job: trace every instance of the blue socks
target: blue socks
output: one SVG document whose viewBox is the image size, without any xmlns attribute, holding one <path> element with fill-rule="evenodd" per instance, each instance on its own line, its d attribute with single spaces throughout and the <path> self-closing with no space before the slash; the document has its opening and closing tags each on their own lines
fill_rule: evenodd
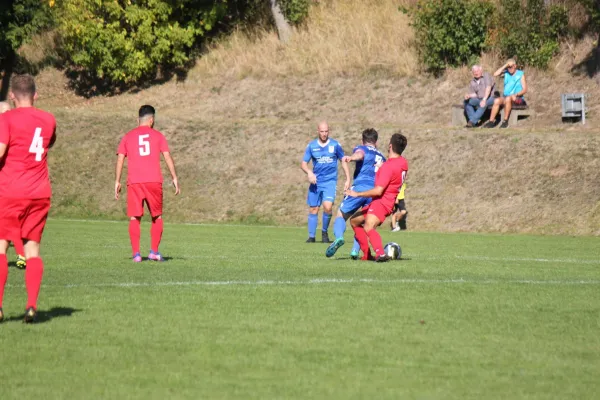
<svg viewBox="0 0 600 400">
<path fill-rule="evenodd" d="M 335 218 L 333 230 L 335 238 L 342 238 L 345 232 L 346 228 L 346 222 L 344 218 L 339 216 Z"/>
<path fill-rule="evenodd" d="M 308 233 L 310 238 L 315 238 L 317 226 L 318 224 L 318 214 L 310 214 L 309 212 L 308 219 Z"/>
<path fill-rule="evenodd" d="M 327 231 L 330 223 L 331 217 L 332 219 L 332 214 L 327 214 L 324 212 L 323 211 L 322 220 L 322 231 L 325 232 Z"/>
</svg>

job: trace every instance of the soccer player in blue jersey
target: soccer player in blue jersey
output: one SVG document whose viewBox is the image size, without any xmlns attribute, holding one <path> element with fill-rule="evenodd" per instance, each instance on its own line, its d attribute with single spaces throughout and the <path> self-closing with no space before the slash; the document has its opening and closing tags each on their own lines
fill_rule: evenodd
<svg viewBox="0 0 600 400">
<path fill-rule="evenodd" d="M 308 221 L 308 236 L 307 243 L 314 243 L 317 229 L 319 208 L 323 206 L 322 221 L 322 243 L 331 243 L 328 236 L 328 229 L 332 215 L 333 204 L 335 199 L 338 173 L 338 163 L 344 156 L 344 152 L 340 144 L 335 140 L 329 138 L 329 125 L 325 122 L 320 122 L 318 126 L 318 137 L 309 143 L 305 151 L 301 165 L 301 169 L 306 173 L 310 184 L 307 199 L 307 204 L 309 208 Z M 347 163 L 341 163 L 346 178 L 344 190 L 348 189 L 350 185 L 350 175 Z M 308 165 L 312 160 L 313 166 L 312 172 Z"/>
<path fill-rule="evenodd" d="M 375 174 L 380 165 L 386 160 L 384 156 L 376 147 L 378 137 L 378 133 L 375 129 L 369 128 L 362 132 L 362 144 L 354 148 L 352 156 L 345 156 L 343 159 L 344 163 L 356 162 L 352 191 L 361 192 L 373 189 L 375 182 Z M 371 198 L 345 196 L 343 201 L 340 206 L 334 224 L 334 229 L 335 241 L 326 249 L 326 257 L 332 257 L 335 253 L 345 242 L 343 237 L 346 230 L 346 221 L 356 212 L 366 205 L 370 204 Z M 355 238 L 353 248 L 351 252 L 351 257 L 356 260 L 359 255 L 360 247 Z"/>
</svg>

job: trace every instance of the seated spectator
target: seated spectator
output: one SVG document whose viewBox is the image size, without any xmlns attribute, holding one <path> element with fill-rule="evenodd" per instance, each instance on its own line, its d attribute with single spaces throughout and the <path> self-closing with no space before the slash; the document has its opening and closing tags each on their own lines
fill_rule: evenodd
<svg viewBox="0 0 600 400">
<path fill-rule="evenodd" d="M 494 73 L 494 77 L 504 74 L 504 86 L 503 97 L 496 98 L 491 112 L 490 119 L 483 127 L 490 128 L 495 127 L 495 120 L 501 107 L 503 105 L 505 109 L 504 118 L 499 128 L 507 128 L 511 110 L 513 105 L 526 105 L 523 95 L 527 92 L 527 84 L 523 71 L 518 69 L 514 59 L 509 59 L 506 63 Z"/>
<path fill-rule="evenodd" d="M 473 78 L 470 82 L 469 87 L 469 91 L 464 98 L 464 107 L 468 120 L 466 127 L 468 128 L 472 128 L 478 125 L 486 109 L 494 103 L 493 88 L 494 90 L 495 82 L 488 72 L 483 72 L 482 66 L 477 65 L 472 66 L 472 72 Z"/>
</svg>

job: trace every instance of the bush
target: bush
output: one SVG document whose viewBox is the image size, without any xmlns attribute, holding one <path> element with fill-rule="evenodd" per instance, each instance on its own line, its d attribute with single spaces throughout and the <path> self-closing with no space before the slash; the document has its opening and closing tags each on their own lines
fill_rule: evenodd
<svg viewBox="0 0 600 400">
<path fill-rule="evenodd" d="M 300 23 L 305 20 L 308 15 L 309 7 L 309 0 L 279 0 L 280 5 L 285 16 L 288 21 L 292 24 L 296 25 Z"/>
<path fill-rule="evenodd" d="M 499 8 L 494 20 L 489 37 L 488 44 L 499 51 L 502 56 L 507 58 L 512 57 L 517 58 L 520 64 L 541 68 L 546 68 L 551 59 L 559 50 L 559 39 L 568 33 L 568 16 L 567 11 L 564 7 L 558 6 L 545 7 L 544 0 L 528 0 L 524 2 L 520 0 L 501 0 Z"/>
<path fill-rule="evenodd" d="M 83 71 L 85 76 L 116 84 L 128 84 L 137 82 L 144 78 L 154 78 L 159 68 L 167 69 L 184 66 L 189 59 L 189 54 L 196 41 L 208 32 L 224 17 L 226 10 L 226 0 L 219 0 L 207 3 L 196 0 L 143 0 L 137 1 L 91 0 L 61 0 L 58 21 L 58 28 L 62 41 L 62 48 L 66 63 L 72 71 Z"/>
<path fill-rule="evenodd" d="M 448 66 L 457 66 L 473 62 L 481 53 L 485 47 L 488 22 L 493 13 L 494 8 L 492 4 L 485 1 L 451 0 L 419 0 L 415 6 L 409 9 L 401 9 L 412 17 L 411 25 L 415 28 L 416 41 L 421 59 L 429 71 L 438 74 Z"/>
</svg>

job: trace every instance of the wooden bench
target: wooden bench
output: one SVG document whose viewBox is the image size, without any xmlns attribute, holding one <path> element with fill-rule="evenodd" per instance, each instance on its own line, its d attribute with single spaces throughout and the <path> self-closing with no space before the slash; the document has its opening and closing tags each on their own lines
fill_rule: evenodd
<svg viewBox="0 0 600 400">
<path fill-rule="evenodd" d="M 525 119 L 534 115 L 534 111 L 526 105 L 513 105 L 509 119 L 509 126 L 514 126 L 518 124 L 519 119 Z M 464 111 L 464 104 L 454 104 L 452 107 L 452 126 L 465 126 L 467 121 L 466 113 Z M 492 107 L 493 106 L 489 106 L 481 119 L 482 122 L 488 121 Z M 504 120 L 504 108 L 502 105 L 500 112 L 500 118 Z"/>
</svg>

